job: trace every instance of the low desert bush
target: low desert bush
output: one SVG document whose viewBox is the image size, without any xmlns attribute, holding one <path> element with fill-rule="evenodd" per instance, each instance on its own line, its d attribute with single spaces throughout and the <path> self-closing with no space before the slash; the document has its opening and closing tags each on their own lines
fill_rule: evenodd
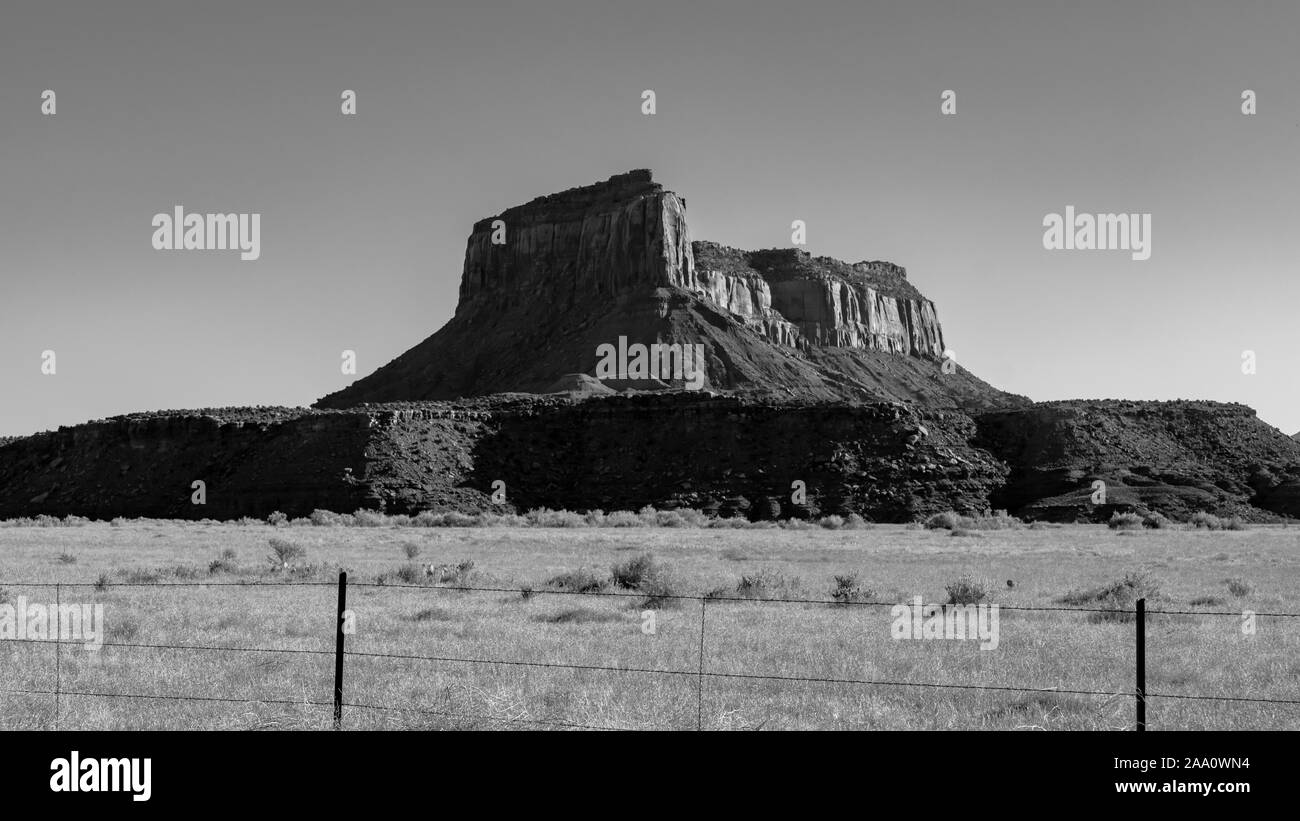
<svg viewBox="0 0 1300 821">
<path fill-rule="evenodd" d="M 765 600 L 770 599 L 792 599 L 801 598 L 801 582 L 798 577 L 788 577 L 779 570 L 763 568 L 754 572 L 742 575 L 734 590 L 730 595 L 741 598 Z"/>
<path fill-rule="evenodd" d="M 381 527 L 387 524 L 387 518 L 383 512 L 360 509 L 354 512 L 355 525 L 361 527 Z"/>
<path fill-rule="evenodd" d="M 948 596 L 947 604 L 965 605 L 970 604 L 978 604 L 983 602 L 990 596 L 990 584 L 969 574 L 963 575 L 944 586 Z"/>
<path fill-rule="evenodd" d="M 1225 583 L 1230 594 L 1236 598 L 1243 598 L 1250 595 L 1254 592 L 1253 586 L 1244 580 L 1239 578 L 1235 578 L 1226 579 Z"/>
<path fill-rule="evenodd" d="M 634 512 L 622 510 L 624 511 L 615 511 L 604 516 L 603 525 L 607 527 L 623 528 L 630 527 L 643 527 L 647 526 L 645 521 Z"/>
<path fill-rule="evenodd" d="M 874 590 L 860 582 L 858 574 L 854 573 L 834 575 L 834 582 L 830 595 L 835 602 L 843 604 L 854 602 L 864 602 L 873 600 L 875 596 Z"/>
<path fill-rule="evenodd" d="M 1129 530 L 1140 529 L 1144 526 L 1142 516 L 1131 512 L 1116 512 L 1112 516 L 1108 523 L 1109 528 L 1115 530 Z"/>
<path fill-rule="evenodd" d="M 583 593 L 595 593 L 605 591 L 609 585 L 609 579 L 600 577 L 588 568 L 579 568 L 578 570 L 565 572 L 552 577 L 547 581 L 547 585 L 553 588 L 570 592 Z"/>
<path fill-rule="evenodd" d="M 424 580 L 426 575 L 423 568 L 416 564 L 409 563 L 399 567 L 392 575 L 392 577 L 403 584 L 413 585 L 418 584 Z"/>
<path fill-rule="evenodd" d="M 215 575 L 221 573 L 238 573 L 238 567 L 232 560 L 227 558 L 223 555 L 222 557 L 212 560 L 208 566 L 208 571 L 209 575 Z"/>
<path fill-rule="evenodd" d="M 268 543 L 272 552 L 267 556 L 274 570 L 288 568 L 295 560 L 304 558 L 307 554 L 306 548 L 294 542 L 279 538 L 271 538 Z"/>
<path fill-rule="evenodd" d="M 931 530 L 942 529 L 953 530 L 964 526 L 966 518 L 953 511 L 947 511 L 934 514 L 924 521 L 924 527 Z"/>
<path fill-rule="evenodd" d="M 1157 511 L 1149 511 L 1142 515 L 1142 526 L 1149 529 L 1168 529 L 1171 525 L 1171 521 L 1162 514 Z"/>
<path fill-rule="evenodd" d="M 319 509 L 312 511 L 309 518 L 312 524 L 316 526 L 342 526 L 343 522 L 342 517 L 338 514 L 330 511 Z"/>
<path fill-rule="evenodd" d="M 611 569 L 611 578 L 614 586 L 630 589 L 635 589 L 645 580 L 655 574 L 657 569 L 652 555 L 647 552 L 621 563 L 615 564 Z"/>
<path fill-rule="evenodd" d="M 1138 599 L 1157 600 L 1162 597 L 1162 582 L 1149 571 L 1129 571 L 1122 578 L 1091 589 L 1070 591 L 1058 599 L 1058 603 L 1082 607 L 1094 607 L 1113 612 L 1101 612 L 1089 614 L 1092 621 L 1131 621 Z"/>
<path fill-rule="evenodd" d="M 845 518 L 844 528 L 852 530 L 867 529 L 871 526 L 862 516 L 856 513 L 851 513 Z"/>
<path fill-rule="evenodd" d="M 456 563 L 439 565 L 429 565 L 425 570 L 425 575 L 433 579 L 434 583 L 462 587 L 468 585 L 472 573 L 475 567 L 474 559 L 463 559 Z"/>
<path fill-rule="evenodd" d="M 579 528 L 584 526 L 585 520 L 582 515 L 569 511 L 552 510 L 547 508 L 529 510 L 525 517 L 532 526 L 552 528 Z"/>
</svg>

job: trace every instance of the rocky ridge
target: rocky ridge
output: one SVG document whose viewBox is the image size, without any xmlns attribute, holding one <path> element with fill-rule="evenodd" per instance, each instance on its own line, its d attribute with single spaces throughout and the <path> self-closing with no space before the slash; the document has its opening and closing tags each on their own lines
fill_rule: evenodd
<svg viewBox="0 0 1300 821">
<path fill-rule="evenodd" d="M 505 395 L 455 402 L 402 403 L 342 410 L 241 409 L 130 415 L 40 434 L 0 448 L 0 517 L 76 514 L 91 517 L 135 516 L 224 519 L 281 512 L 301 517 L 318 508 L 345 511 L 364 508 L 411 514 L 423 510 L 622 509 L 692 507 L 718 514 L 768 518 L 854 512 L 879 521 L 903 521 L 941 510 L 979 511 L 1006 474 L 1006 467 L 967 444 L 975 429 L 969 418 L 922 411 L 900 403 L 822 404 L 757 401 L 702 392 L 669 392 L 586 398 Z M 496 480 L 507 482 L 507 505 L 494 505 L 490 496 Z M 808 503 L 791 504 L 791 482 L 806 482 Z M 192 504 L 193 481 L 206 483 L 206 505 Z"/>
</svg>

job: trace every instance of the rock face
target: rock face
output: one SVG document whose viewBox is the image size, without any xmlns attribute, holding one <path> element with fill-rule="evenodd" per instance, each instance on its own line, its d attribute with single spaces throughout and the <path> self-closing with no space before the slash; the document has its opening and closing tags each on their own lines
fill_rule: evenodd
<svg viewBox="0 0 1300 821">
<path fill-rule="evenodd" d="M 1300 444 L 1258 419 L 1252 409 L 1243 405 L 1206 402 L 1073 401 L 1037 403 L 1028 408 L 986 413 L 976 416 L 979 434 L 973 442 L 1013 468 L 1005 486 L 994 494 L 989 503 L 1030 517 L 1062 521 L 1105 520 L 1116 510 L 1151 509 L 1180 520 L 1199 510 L 1254 519 L 1274 514 L 1300 518 Z M 1105 482 L 1105 504 L 1092 503 L 1095 481 Z"/>
<path fill-rule="evenodd" d="M 761 402 L 705 393 L 672 392 L 578 399 L 565 397 L 500 397 L 453 403 L 416 403 L 340 411 L 270 409 L 179 412 L 122 417 L 30 437 L 0 449 L 0 517 L 60 515 L 196 518 L 265 517 L 275 510 L 302 517 L 317 508 L 348 511 L 364 508 L 411 514 L 425 509 L 518 510 L 546 507 L 580 510 L 692 507 L 726 515 L 802 515 L 813 509 L 826 513 L 857 513 L 878 521 L 904 521 L 940 510 L 980 511 L 1007 473 L 1004 465 L 968 445 L 975 425 L 961 414 L 929 414 L 895 402 L 866 405 Z M 792 481 L 806 483 L 809 504 L 798 510 L 790 503 Z M 508 505 L 493 505 L 491 495 L 494 481 L 506 481 Z M 206 482 L 207 505 L 191 504 L 193 481 Z"/>
<path fill-rule="evenodd" d="M 1259 421 L 1248 407 L 1206 402 L 1056 402 L 974 416 L 898 403 L 806 403 L 691 392 L 591 395 L 583 380 L 572 380 L 572 394 L 548 396 L 504 395 L 452 402 L 402 403 L 345 410 L 229 409 L 131 415 L 36 435 L 0 446 L 0 518 L 51 515 L 205 518 L 265 517 L 275 510 L 301 517 L 318 508 L 344 512 L 365 508 L 412 514 L 423 510 L 522 511 L 538 507 L 616 510 L 686 507 L 753 518 L 858 513 L 873 521 L 910 521 L 944 509 L 970 513 L 1002 508 L 1029 519 L 1102 522 L 1118 511 L 1158 510 L 1178 520 L 1200 510 L 1258 521 L 1281 516 L 1300 517 L 1300 444 Z M 791 505 L 791 483 L 799 479 L 807 486 L 808 505 Z M 490 494 L 497 479 L 507 483 L 507 504 L 493 505 Z M 206 482 L 206 505 L 191 504 L 195 480 Z M 1094 505 L 1095 481 L 1106 482 L 1106 501 Z"/>
<path fill-rule="evenodd" d="M 477 222 L 468 240 L 456 314 L 442 329 L 383 368 L 317 403 L 321 408 L 345 408 L 361 403 L 451 399 L 505 392 L 544 393 L 566 374 L 598 375 L 598 351 L 605 343 L 702 345 L 705 383 L 712 390 L 824 401 L 909 401 L 932 408 L 985 409 L 1025 405 L 1029 400 L 998 391 L 961 368 L 942 370 L 944 342 L 935 307 L 913 287 L 902 268 L 883 262 L 845 263 L 793 249 L 747 252 L 691 240 L 683 199 L 654 182 L 649 171 L 633 171 L 599 183 L 544 197 Z M 682 388 L 684 379 L 615 386 L 640 389 Z"/>
<path fill-rule="evenodd" d="M 776 343 L 808 350 L 823 347 L 856 348 L 940 360 L 944 352 L 943 338 L 934 304 L 923 297 L 906 279 L 905 269 L 885 262 L 861 262 L 851 265 L 826 257 L 814 257 L 799 248 L 748 252 L 699 241 L 693 244 L 697 274 L 704 293 L 716 304 L 762 328 L 777 328 L 767 337 Z"/>
<path fill-rule="evenodd" d="M 552 309 L 564 311 L 589 301 L 593 297 L 613 297 L 641 289 L 668 286 L 689 287 L 693 281 L 693 259 L 683 200 L 654 182 L 648 169 L 611 177 L 605 182 L 543 197 L 474 224 L 467 246 L 456 316 L 469 315 L 484 310 L 503 312 L 519 307 L 521 299 L 541 301 Z M 493 244 L 494 225 L 499 236 L 504 242 Z"/>
</svg>

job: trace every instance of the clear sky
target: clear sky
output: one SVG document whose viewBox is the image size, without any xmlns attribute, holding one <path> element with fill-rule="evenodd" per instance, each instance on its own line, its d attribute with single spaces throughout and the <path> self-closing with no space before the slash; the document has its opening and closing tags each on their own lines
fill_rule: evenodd
<svg viewBox="0 0 1300 821">
<path fill-rule="evenodd" d="M 849 260 L 894 260 L 937 306 L 947 341 L 961 363 L 996 386 L 1035 398 L 1199 398 L 1244 402 L 1289 434 L 1300 430 L 1299 230 L 1300 2 L 1103 1 L 1002 2 L 644 2 L 123 2 L 5 1 L 0 50 L 0 435 L 18 435 L 136 410 L 235 405 L 305 405 L 351 381 L 338 367 L 343 349 L 355 349 L 363 376 L 434 332 L 453 314 L 466 241 L 473 221 L 538 196 L 644 166 L 686 199 L 693 237 L 748 248 L 789 246 L 792 219 L 808 223 L 808 251 Z M 188 211 L 261 213 L 261 259 L 241 263 L 238 253 L 153 251 L 151 218 L 180 204 Z M 1070 205 L 1081 211 L 1151 213 L 1152 258 L 1136 262 L 1125 252 L 1044 250 L 1042 218 Z M 342 90 L 357 90 L 358 115 L 340 114 Z M 1241 114 L 1242 89 L 1258 93 L 1258 114 Z M 641 115 L 642 90 L 656 90 L 657 114 Z M 957 114 L 939 114 L 943 90 L 956 91 Z M 57 375 L 41 375 L 41 353 L 56 351 Z M 55 116 L 40 114 L 43 90 L 57 92 Z M 1242 374 L 1242 351 L 1256 352 L 1257 374 Z"/>
</svg>

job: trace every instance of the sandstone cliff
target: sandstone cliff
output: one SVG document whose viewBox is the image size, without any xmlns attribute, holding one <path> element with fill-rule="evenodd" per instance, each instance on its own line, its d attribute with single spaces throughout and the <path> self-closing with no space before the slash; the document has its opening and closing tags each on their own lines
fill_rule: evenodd
<svg viewBox="0 0 1300 821">
<path fill-rule="evenodd" d="M 693 245 L 697 269 L 707 297 L 733 313 L 765 326 L 777 320 L 783 326 L 772 341 L 802 347 L 848 347 L 936 359 L 943 357 L 944 343 L 935 307 L 907 281 L 904 269 L 885 262 L 862 262 L 851 265 L 826 257 L 814 257 L 799 248 L 746 252 L 700 241 Z M 786 331 L 786 327 L 799 331 L 795 334 Z"/>
<path fill-rule="evenodd" d="M 597 375 L 598 347 L 626 338 L 629 343 L 702 345 L 706 386 L 715 391 L 758 393 L 817 401 L 907 401 L 935 408 L 989 409 L 1027 404 L 1027 400 L 998 391 L 962 369 L 943 374 L 940 363 L 945 343 L 934 306 L 913 287 L 902 268 L 881 262 L 844 263 L 793 249 L 746 252 L 691 240 L 683 199 L 654 182 L 649 171 L 632 171 L 600 183 L 542 197 L 477 222 L 468 240 L 456 314 L 441 330 L 381 369 L 317 403 L 321 408 L 345 408 L 361 403 L 450 399 L 504 392 L 545 393 L 567 374 Z M 608 383 L 620 389 L 682 388 L 686 380 Z"/>
<path fill-rule="evenodd" d="M 690 287 L 693 281 L 692 249 L 683 200 L 652 181 L 649 170 L 617 175 L 602 183 L 539 198 L 476 223 L 467 243 L 457 316 L 481 310 L 502 311 L 517 307 L 520 297 L 539 300 L 556 310 L 566 310 L 593 297 L 615 296 L 640 289 L 667 286 Z M 493 244 L 494 223 L 504 230 L 504 243 Z"/>
</svg>

